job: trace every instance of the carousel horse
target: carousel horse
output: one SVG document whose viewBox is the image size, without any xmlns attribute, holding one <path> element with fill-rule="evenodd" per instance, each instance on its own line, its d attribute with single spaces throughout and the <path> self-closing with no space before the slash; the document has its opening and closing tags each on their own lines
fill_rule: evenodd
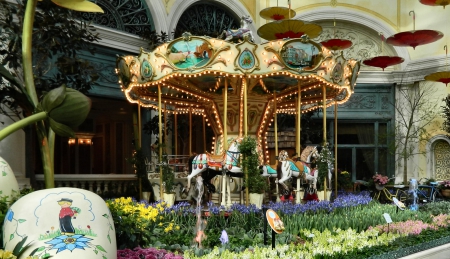
<svg viewBox="0 0 450 259">
<path fill-rule="evenodd" d="M 209 153 L 201 154 L 192 157 L 189 161 L 189 167 L 191 172 L 187 178 L 187 186 L 181 192 L 188 192 L 190 189 L 190 182 L 193 177 L 201 173 L 202 173 L 202 178 L 206 180 L 205 182 L 209 183 L 212 178 L 218 175 L 225 173 L 228 175 L 235 177 L 242 177 L 242 171 L 239 165 L 240 152 L 238 150 L 239 144 L 242 139 L 243 138 L 239 138 L 232 141 L 227 151 L 223 153 L 218 155 L 214 155 Z M 207 184 L 205 184 L 209 191 L 214 189 Z"/>
<path fill-rule="evenodd" d="M 294 161 L 288 158 L 287 152 L 283 150 L 285 153 L 281 154 L 281 151 L 279 158 L 281 162 L 281 178 L 278 182 L 288 193 L 289 189 L 284 182 L 289 179 L 293 177 L 300 177 L 307 181 L 311 183 L 312 189 L 315 190 L 317 181 L 318 173 L 316 170 L 311 170 L 310 165 L 312 162 L 312 158 L 316 159 L 320 156 L 315 146 L 307 146 L 303 151 L 300 158 L 300 161 Z"/>
<path fill-rule="evenodd" d="M 252 22 L 252 19 L 248 16 L 242 16 L 241 19 L 241 26 L 239 29 L 235 30 L 227 29 L 229 30 L 223 30 L 223 32 L 217 37 L 221 39 L 225 37 L 224 41 L 230 41 L 236 39 L 244 39 L 244 37 L 248 37 L 251 42 L 254 42 L 254 38 L 252 32 L 248 27 Z"/>
</svg>

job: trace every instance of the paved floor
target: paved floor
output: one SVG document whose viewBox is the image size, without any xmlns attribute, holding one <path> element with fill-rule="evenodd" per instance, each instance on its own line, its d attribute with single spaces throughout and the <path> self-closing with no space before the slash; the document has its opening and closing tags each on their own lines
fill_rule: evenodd
<svg viewBox="0 0 450 259">
<path fill-rule="evenodd" d="M 446 244 L 441 246 L 414 254 L 405 257 L 399 258 L 402 259 L 450 259 L 450 244 Z"/>
</svg>

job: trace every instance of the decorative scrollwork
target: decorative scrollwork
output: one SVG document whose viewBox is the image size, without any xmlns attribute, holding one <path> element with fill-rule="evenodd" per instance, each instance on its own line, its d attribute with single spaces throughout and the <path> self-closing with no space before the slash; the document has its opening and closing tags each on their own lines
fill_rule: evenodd
<svg viewBox="0 0 450 259">
<path fill-rule="evenodd" d="M 232 29 L 236 29 L 240 27 L 240 20 L 233 15 L 228 11 L 219 6 L 206 3 L 202 3 L 200 4 L 194 4 L 186 10 L 180 18 L 175 31 L 175 38 L 180 37 L 183 32 L 188 31 L 197 36 L 209 36 L 217 38 L 222 31 Z"/>
<path fill-rule="evenodd" d="M 86 20 L 92 21 L 96 24 L 141 36 L 143 36 L 151 32 L 154 27 L 151 14 L 145 2 L 140 0 L 97 0 L 92 2 L 94 2 L 104 10 L 104 14 L 98 13 L 81 13 L 81 17 Z"/>
</svg>

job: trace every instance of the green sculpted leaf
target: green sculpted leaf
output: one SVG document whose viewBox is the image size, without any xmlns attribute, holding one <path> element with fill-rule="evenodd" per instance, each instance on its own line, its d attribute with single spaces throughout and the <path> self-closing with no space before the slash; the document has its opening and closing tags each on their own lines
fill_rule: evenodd
<svg viewBox="0 0 450 259">
<path fill-rule="evenodd" d="M 51 129 L 58 135 L 60 136 L 67 137 L 74 137 L 75 135 L 73 129 L 61 123 L 56 122 L 56 121 L 51 118 L 47 118 L 49 119 Z"/>
<path fill-rule="evenodd" d="M 66 88 L 66 95 L 63 102 L 57 107 L 50 111 L 49 115 L 53 120 L 57 122 L 68 126 L 72 128 L 76 128 L 78 126 L 84 121 L 88 114 L 90 110 L 91 106 L 91 100 L 86 96 L 80 92 L 70 88 Z"/>
<path fill-rule="evenodd" d="M 66 93 L 66 87 L 67 86 L 63 85 L 62 86 L 52 90 L 45 95 L 42 101 L 41 106 L 42 107 L 44 111 L 49 112 L 59 105 L 64 101 Z"/>
<path fill-rule="evenodd" d="M 14 234 L 11 234 L 10 236 L 10 240 L 12 240 L 14 238 Z"/>
<path fill-rule="evenodd" d="M 109 233 L 107 236 L 108 241 L 111 243 L 111 239 Z"/>
<path fill-rule="evenodd" d="M 19 219 L 18 222 L 21 223 L 26 222 L 26 219 Z"/>
</svg>

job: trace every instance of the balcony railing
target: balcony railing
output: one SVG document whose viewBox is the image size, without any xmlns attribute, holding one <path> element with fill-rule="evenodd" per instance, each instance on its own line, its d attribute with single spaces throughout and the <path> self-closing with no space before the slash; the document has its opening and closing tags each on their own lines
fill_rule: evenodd
<svg viewBox="0 0 450 259">
<path fill-rule="evenodd" d="M 136 195 L 138 192 L 138 183 L 135 174 L 55 174 L 55 187 L 70 187 L 79 188 L 91 191 L 106 199 L 108 198 L 125 197 Z M 191 188 L 189 193 L 183 193 L 182 190 L 187 185 L 188 167 L 188 157 L 174 156 L 169 156 L 169 166 L 171 166 L 175 175 L 175 192 L 177 201 L 191 201 L 195 195 L 195 179 L 191 181 Z M 148 178 L 152 185 L 155 197 L 155 201 L 160 199 L 160 184 L 159 180 L 160 176 L 156 169 L 156 163 L 147 161 L 146 164 L 147 166 Z M 232 202 L 243 202 L 242 182 L 242 178 L 234 180 L 230 185 Z M 220 205 L 221 194 L 221 176 L 217 176 L 210 181 L 216 186 L 216 193 L 211 195 L 212 201 Z M 36 175 L 37 189 L 44 189 L 44 174 Z"/>
</svg>

